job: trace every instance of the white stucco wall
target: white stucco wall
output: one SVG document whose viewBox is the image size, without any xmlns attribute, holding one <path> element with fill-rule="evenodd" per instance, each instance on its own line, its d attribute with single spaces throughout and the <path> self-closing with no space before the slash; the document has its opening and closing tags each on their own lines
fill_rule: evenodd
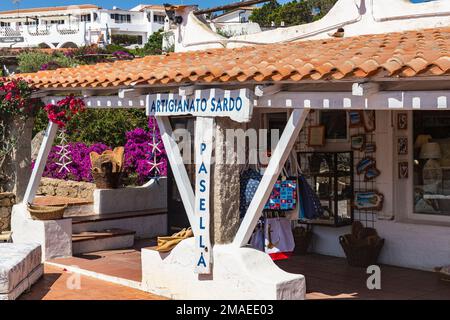
<svg viewBox="0 0 450 320">
<path fill-rule="evenodd" d="M 393 221 L 379 220 L 374 225 L 381 237 L 385 239 L 385 244 L 381 252 L 379 259 L 379 263 L 430 271 L 435 267 L 450 264 L 450 227 L 419 224 L 410 224 Z M 338 241 L 339 236 L 350 232 L 350 227 L 340 228 L 321 227 L 315 226 L 313 231 L 314 235 L 312 247 L 313 252 L 332 256 L 345 257 L 344 253 Z"/>
<path fill-rule="evenodd" d="M 376 215 L 374 224 L 369 223 L 367 227 L 374 227 L 381 237 L 385 238 L 385 244 L 381 252 L 379 263 L 430 271 L 435 267 L 450 264 L 450 217 L 447 217 L 447 221 L 432 221 L 436 218 L 430 215 L 427 221 L 411 220 L 412 204 L 412 193 L 413 189 L 412 182 L 407 179 L 398 180 L 397 165 L 398 161 L 409 160 L 411 171 L 413 166 L 411 153 L 399 159 L 396 150 L 396 139 L 397 135 L 408 136 L 412 142 L 412 126 L 413 120 L 411 114 L 408 119 L 409 131 L 398 133 L 395 128 L 396 122 L 391 120 L 397 118 L 394 111 L 376 111 L 376 123 L 375 140 L 377 147 L 376 157 L 377 167 L 382 173 L 376 179 L 375 189 L 384 195 L 383 209 Z M 334 256 L 344 257 L 345 255 L 338 241 L 339 236 L 351 232 L 349 227 L 334 228 L 315 226 L 312 250 L 317 253 Z M 328 142 L 322 150 L 326 151 L 350 150 L 350 145 L 344 143 Z M 413 177 L 412 170 L 408 176 Z M 360 215 L 355 214 L 355 219 Z M 412 151 L 412 146 L 408 149 Z"/>
<path fill-rule="evenodd" d="M 179 52 L 224 47 L 230 48 L 250 45 L 304 40 L 332 38 L 337 29 L 341 27 L 345 29 L 344 37 L 348 37 L 367 34 L 377 34 L 446 26 L 450 25 L 450 0 L 438 0 L 425 3 L 415 4 L 401 0 L 339 0 L 326 16 L 319 20 L 308 24 L 276 29 L 245 35 L 236 36 L 226 39 L 217 34 L 207 26 L 193 16 L 191 9 L 184 8 L 176 13 L 182 15 L 184 20 L 181 26 L 173 26 L 177 31 L 175 32 L 177 44 L 175 50 Z"/>
</svg>

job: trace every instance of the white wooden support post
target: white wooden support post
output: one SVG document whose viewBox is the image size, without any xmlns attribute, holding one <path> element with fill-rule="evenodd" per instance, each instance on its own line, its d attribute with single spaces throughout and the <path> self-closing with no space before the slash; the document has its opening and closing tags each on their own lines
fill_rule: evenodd
<svg viewBox="0 0 450 320">
<path fill-rule="evenodd" d="M 198 231 L 196 238 L 196 260 L 195 272 L 198 274 L 211 274 L 212 252 L 212 248 L 210 238 L 210 191 L 211 161 L 213 145 L 214 129 L 214 118 L 210 117 L 197 117 L 195 125 L 195 153 L 196 171 L 195 194 L 195 215 Z"/>
<path fill-rule="evenodd" d="M 308 109 L 293 109 L 292 113 L 288 121 L 281 137 L 270 159 L 269 163 L 253 198 L 248 208 L 245 216 L 242 222 L 233 242 L 233 245 L 240 247 L 245 246 L 248 242 L 261 215 L 263 209 L 269 197 L 273 187 L 280 174 L 285 162 L 287 159 L 302 127 L 309 111 Z"/>
<path fill-rule="evenodd" d="M 194 234 L 197 234 L 196 222 L 194 212 L 194 193 L 180 152 L 177 144 L 172 135 L 172 130 L 170 122 L 167 116 L 155 116 L 157 121 L 161 136 L 174 177 L 185 209 Z"/>
<path fill-rule="evenodd" d="M 58 125 L 50 121 L 49 123 L 41 145 L 39 151 L 30 179 L 27 186 L 23 201 L 25 204 L 33 202 L 35 197 L 36 192 L 39 186 L 40 182 L 47 160 L 50 151 L 58 129 Z"/>
</svg>

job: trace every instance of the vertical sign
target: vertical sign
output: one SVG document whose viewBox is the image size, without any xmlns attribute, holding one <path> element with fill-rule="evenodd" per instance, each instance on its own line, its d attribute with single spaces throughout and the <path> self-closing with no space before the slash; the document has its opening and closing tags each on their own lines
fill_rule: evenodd
<svg viewBox="0 0 450 320">
<path fill-rule="evenodd" d="M 195 272 L 199 274 L 211 274 L 212 250 L 210 239 L 210 185 L 211 163 L 213 140 L 214 118 L 206 117 L 197 117 L 195 127 L 195 150 L 196 172 L 195 199 L 195 220 L 197 224 L 196 245 L 196 259 Z"/>
</svg>

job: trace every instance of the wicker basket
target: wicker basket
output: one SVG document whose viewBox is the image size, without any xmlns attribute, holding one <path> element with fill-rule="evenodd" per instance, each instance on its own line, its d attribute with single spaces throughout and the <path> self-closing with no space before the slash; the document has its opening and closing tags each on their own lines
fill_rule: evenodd
<svg viewBox="0 0 450 320">
<path fill-rule="evenodd" d="M 340 243 L 346 255 L 348 264 L 352 266 L 359 267 L 365 267 L 376 264 L 379 255 L 382 248 L 384 244 L 384 239 L 378 237 L 375 241 L 371 242 L 363 241 L 357 241 L 350 235 L 339 236 Z"/>
<path fill-rule="evenodd" d="M 300 255 L 304 255 L 308 253 L 308 249 L 310 245 L 313 233 L 312 232 L 311 228 L 309 228 L 305 229 L 300 232 L 296 229 L 299 227 L 295 228 L 293 233 L 294 235 L 295 246 L 294 253 Z"/>
<path fill-rule="evenodd" d="M 101 189 L 116 189 L 120 187 L 122 178 L 122 172 L 110 173 L 102 173 L 92 172 L 92 174 L 96 188 Z"/>
<path fill-rule="evenodd" d="M 28 207 L 28 211 L 29 211 L 32 218 L 32 219 L 37 220 L 58 220 L 63 218 L 65 210 L 67 207 L 67 205 L 61 206 L 42 206 L 30 205 L 29 203 Z"/>
</svg>

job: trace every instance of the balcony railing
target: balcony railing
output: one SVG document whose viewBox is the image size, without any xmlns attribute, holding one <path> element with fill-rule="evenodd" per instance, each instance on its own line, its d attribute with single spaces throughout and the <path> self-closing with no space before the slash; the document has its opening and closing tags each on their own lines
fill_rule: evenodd
<svg viewBox="0 0 450 320">
<path fill-rule="evenodd" d="M 50 26 L 46 25 L 28 25 L 27 28 L 28 34 L 32 36 L 41 36 L 50 35 Z"/>
<path fill-rule="evenodd" d="M 0 36 L 3 37 L 18 37 L 22 36 L 22 32 L 21 29 L 18 29 L 16 30 L 10 27 L 0 27 Z"/>
<path fill-rule="evenodd" d="M 56 28 L 57 32 L 62 35 L 69 35 L 78 34 L 76 33 L 80 32 L 80 27 L 79 23 L 75 23 L 77 24 L 72 24 L 68 26 L 64 25 L 57 25 Z"/>
</svg>

